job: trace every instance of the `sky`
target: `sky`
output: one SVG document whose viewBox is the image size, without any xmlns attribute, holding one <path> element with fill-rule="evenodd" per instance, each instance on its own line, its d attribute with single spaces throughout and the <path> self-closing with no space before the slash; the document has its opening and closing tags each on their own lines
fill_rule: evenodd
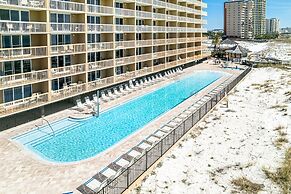
<svg viewBox="0 0 291 194">
<path fill-rule="evenodd" d="M 275 17 L 280 19 L 280 23 L 281 23 L 280 27 L 291 27 L 291 0 L 267 0 L 267 18 L 271 18 Z M 227 0 L 204 0 L 202 1 L 208 4 L 208 8 L 205 10 L 208 12 L 208 16 L 206 18 L 208 21 L 207 29 L 211 30 L 214 29 L 223 29 L 223 10 L 224 2 Z"/>
</svg>

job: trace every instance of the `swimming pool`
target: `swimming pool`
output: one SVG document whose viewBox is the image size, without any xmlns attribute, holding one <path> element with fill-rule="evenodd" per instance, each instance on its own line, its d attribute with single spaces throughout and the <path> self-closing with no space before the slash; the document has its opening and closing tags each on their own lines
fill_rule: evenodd
<svg viewBox="0 0 291 194">
<path fill-rule="evenodd" d="M 180 80 L 174 81 L 152 92 L 129 101 L 121 105 L 100 113 L 99 118 L 93 117 L 84 121 L 76 121 L 68 118 L 57 121 L 51 124 L 56 133 L 54 136 L 48 126 L 43 126 L 21 135 L 13 138 L 24 145 L 28 148 L 47 160 L 57 162 L 69 162 L 78 161 L 92 157 L 112 146 L 158 117 L 170 110 L 218 79 L 223 76 L 223 73 L 206 71 L 201 71 L 182 78 Z"/>
</svg>

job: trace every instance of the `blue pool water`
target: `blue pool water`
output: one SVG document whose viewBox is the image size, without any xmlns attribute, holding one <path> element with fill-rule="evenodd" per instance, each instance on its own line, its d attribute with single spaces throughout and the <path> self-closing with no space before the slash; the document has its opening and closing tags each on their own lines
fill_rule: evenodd
<svg viewBox="0 0 291 194">
<path fill-rule="evenodd" d="M 70 162 L 82 160 L 94 156 L 110 147 L 136 131 L 144 126 L 164 113 L 170 110 L 188 98 L 201 90 L 221 77 L 224 74 L 217 72 L 203 72 L 198 72 L 171 83 L 157 90 L 127 102 L 121 105 L 101 113 L 98 118 L 94 117 L 84 121 L 75 121 L 68 119 L 64 119 L 51 124 L 57 133 L 54 137 L 47 125 L 43 127 L 15 138 L 15 140 L 20 142 L 47 160 L 61 162 Z"/>
</svg>

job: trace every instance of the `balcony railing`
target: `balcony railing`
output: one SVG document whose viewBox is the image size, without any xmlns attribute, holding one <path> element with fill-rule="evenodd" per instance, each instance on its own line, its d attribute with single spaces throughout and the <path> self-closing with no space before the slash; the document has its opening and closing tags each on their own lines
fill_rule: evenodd
<svg viewBox="0 0 291 194">
<path fill-rule="evenodd" d="M 166 39 L 153 39 L 153 45 L 161 45 L 166 44 Z"/>
<path fill-rule="evenodd" d="M 89 64 L 89 71 L 104 69 L 114 67 L 114 60 L 112 59 L 108 59 L 110 60 L 106 60 L 91 62 Z"/>
<path fill-rule="evenodd" d="M 156 6 L 160 7 L 165 8 L 167 3 L 159 0 L 153 0 L 153 5 Z"/>
<path fill-rule="evenodd" d="M 85 10 L 85 5 L 82 3 L 73 2 L 67 1 L 51 0 L 50 1 L 50 7 L 51 9 L 62 10 L 69 11 L 84 12 Z"/>
<path fill-rule="evenodd" d="M 166 56 L 170 56 L 175 55 L 177 54 L 177 50 L 176 49 L 174 50 L 169 50 L 166 52 Z"/>
<path fill-rule="evenodd" d="M 184 59 L 180 59 L 178 60 L 176 65 L 183 65 L 187 63 L 187 58 L 182 58 Z"/>
<path fill-rule="evenodd" d="M 125 32 L 135 32 L 135 25 L 116 25 L 116 31 Z"/>
<path fill-rule="evenodd" d="M 136 42 L 136 46 L 152 46 L 153 42 L 152 44 L 152 40 L 137 40 Z"/>
<path fill-rule="evenodd" d="M 13 86 L 20 85 L 24 85 L 30 83 L 47 80 L 48 78 L 48 71 L 46 70 L 42 70 L 38 71 L 34 71 L 25 73 L 10 75 L 4 76 L 0 76 L 0 88 L 10 87 Z"/>
<path fill-rule="evenodd" d="M 148 60 L 152 60 L 152 53 L 148 53 L 150 54 L 146 54 L 138 55 L 136 57 L 136 61 L 139 62 Z"/>
<path fill-rule="evenodd" d="M 162 51 L 158 52 L 154 52 L 153 55 L 153 59 L 161 58 L 166 56 L 166 52 L 165 51 Z"/>
<path fill-rule="evenodd" d="M 51 99 L 52 101 L 57 100 L 58 100 L 69 97 L 82 93 L 86 91 L 86 84 L 84 83 L 81 84 L 73 83 L 68 86 L 64 86 L 64 88 L 59 90 L 52 91 Z"/>
<path fill-rule="evenodd" d="M 113 28 L 114 29 L 112 24 L 87 24 L 87 30 L 91 32 L 113 32 Z"/>
<path fill-rule="evenodd" d="M 171 20 L 175 21 L 179 18 L 177 16 L 169 15 L 167 15 L 167 20 Z"/>
<path fill-rule="evenodd" d="M 78 53 L 87 51 L 86 50 L 86 45 L 84 44 L 68 44 L 66 45 L 61 45 L 51 46 L 50 49 L 51 49 L 50 51 L 52 55 L 59 54 L 77 53 Z"/>
<path fill-rule="evenodd" d="M 73 65 L 62 67 L 57 68 L 53 68 L 51 69 L 51 73 L 52 77 L 62 77 L 67 75 L 71 75 L 79 73 L 85 72 L 85 64 L 76 64 L 78 65 Z"/>
<path fill-rule="evenodd" d="M 177 54 L 182 54 L 187 52 L 187 49 L 185 48 L 180 48 L 182 49 L 177 49 Z"/>
<path fill-rule="evenodd" d="M 14 48 L 0 49 L 0 59 L 3 60 L 8 60 L 20 58 L 31 58 L 42 57 L 47 55 L 47 47 L 45 46 L 40 46 L 38 47 L 26 47 Z"/>
<path fill-rule="evenodd" d="M 126 48 L 130 48 L 135 47 L 135 41 L 133 40 L 129 41 L 121 41 L 115 42 L 115 48 L 117 49 Z"/>
<path fill-rule="evenodd" d="M 84 32 L 85 30 L 85 25 L 82 23 L 51 23 L 51 31 L 54 32 L 66 32 L 70 33 L 75 32 Z"/>
<path fill-rule="evenodd" d="M 26 1 L 22 0 L 0 0 L 0 5 L 4 5 L 17 6 L 25 7 L 40 8 L 45 8 L 45 1 L 43 0 L 24 0 Z"/>
<path fill-rule="evenodd" d="M 166 65 L 164 64 L 159 64 L 161 65 L 157 65 L 153 66 L 153 68 L 154 72 L 163 70 L 163 68 L 164 70 Z"/>
<path fill-rule="evenodd" d="M 116 8 L 115 9 L 115 14 L 119 16 L 133 16 L 134 18 L 135 14 L 135 10 L 128 9 Z"/>
<path fill-rule="evenodd" d="M 166 66 L 169 67 L 173 67 L 177 65 L 177 61 L 174 61 L 166 63 Z"/>
<path fill-rule="evenodd" d="M 160 19 L 165 20 L 166 19 L 166 15 L 165 14 L 157 13 L 153 13 L 153 18 L 156 19 Z"/>
<path fill-rule="evenodd" d="M 42 22 L 26 22 L 8 21 L 0 21 L 0 32 L 11 33 L 45 33 L 46 31 L 46 23 Z"/>
<path fill-rule="evenodd" d="M 153 31 L 158 32 L 166 32 L 166 27 L 162 26 L 153 26 Z"/>
<path fill-rule="evenodd" d="M 178 38 L 178 43 L 186 43 L 187 42 L 187 38 Z"/>
<path fill-rule="evenodd" d="M 101 51 L 110 50 L 114 48 L 113 45 L 113 43 L 111 42 L 103 42 L 101 43 L 88 43 L 88 51 Z"/>
<path fill-rule="evenodd" d="M 87 4 L 87 8 L 88 12 L 101 14 L 112 15 L 113 15 L 114 11 L 113 7 L 102 6 L 98 5 L 93 5 Z"/>
<path fill-rule="evenodd" d="M 145 18 L 152 18 L 152 12 L 140 11 L 136 11 L 136 17 Z"/>
<path fill-rule="evenodd" d="M 177 38 L 169 38 L 171 39 L 166 39 L 167 44 L 173 44 L 177 43 Z"/>
<path fill-rule="evenodd" d="M 88 89 L 90 90 L 94 90 L 100 88 L 105 87 L 114 83 L 114 77 L 106 77 L 108 78 L 104 78 L 93 81 L 88 83 Z"/>
<path fill-rule="evenodd" d="M 147 26 L 143 25 L 139 26 L 137 24 L 136 29 L 136 31 L 141 32 L 151 32 L 153 30 L 152 26 Z"/>
<path fill-rule="evenodd" d="M 131 63 L 135 63 L 135 56 L 128 56 L 130 57 L 116 58 L 115 61 L 116 65 L 123 65 Z"/>
<path fill-rule="evenodd" d="M 11 113 L 16 113 L 16 112 L 30 109 L 44 104 L 48 102 L 48 93 L 41 94 L 37 93 L 35 93 L 30 97 L 14 101 L 1 104 L 0 105 L 0 117 L 8 115 Z"/>
<path fill-rule="evenodd" d="M 148 67 L 143 67 L 145 68 L 135 71 L 135 77 L 143 76 L 144 75 L 148 74 L 152 72 L 152 68 Z"/>
<path fill-rule="evenodd" d="M 136 2 L 144 4 L 152 4 L 152 0 L 136 0 Z"/>
<path fill-rule="evenodd" d="M 127 72 L 123 74 L 117 75 L 115 77 L 115 82 L 120 82 L 128 80 L 135 78 L 135 72 L 133 71 L 129 72 Z"/>
</svg>

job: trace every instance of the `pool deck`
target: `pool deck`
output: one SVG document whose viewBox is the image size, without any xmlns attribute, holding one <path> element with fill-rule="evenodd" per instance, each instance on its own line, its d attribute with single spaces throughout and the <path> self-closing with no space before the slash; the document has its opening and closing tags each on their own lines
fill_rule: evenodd
<svg viewBox="0 0 291 194">
<path fill-rule="evenodd" d="M 1 174 L 0 181 L 0 193 L 19 194 L 25 193 L 34 194 L 54 194 L 72 191 L 75 193 L 79 193 L 76 188 L 114 160 L 120 156 L 141 141 L 147 136 L 165 124 L 180 113 L 186 108 L 198 100 L 214 88 L 225 81 L 228 77 L 224 76 L 201 91 L 197 94 L 191 97 L 170 111 L 164 114 L 144 127 L 107 150 L 91 158 L 78 162 L 64 164 L 58 163 L 53 163 L 43 160 L 30 151 L 25 148 L 21 145 L 11 140 L 11 138 L 30 130 L 41 123 L 41 119 L 34 121 L 0 132 L 0 154 L 1 152 L 0 169 Z M 123 103 L 128 100 L 145 94 L 169 83 L 169 79 L 122 97 L 109 103 L 100 106 L 102 111 Z M 180 76 L 184 76 L 199 70 L 214 70 L 227 72 L 233 75 L 238 75 L 242 71 L 227 69 L 223 69 L 217 66 L 211 65 L 207 61 L 201 64 L 185 69 L 182 74 L 173 78 L 172 80 L 176 79 Z M 64 118 L 72 114 L 72 110 L 65 110 L 45 117 L 50 122 Z"/>
</svg>

